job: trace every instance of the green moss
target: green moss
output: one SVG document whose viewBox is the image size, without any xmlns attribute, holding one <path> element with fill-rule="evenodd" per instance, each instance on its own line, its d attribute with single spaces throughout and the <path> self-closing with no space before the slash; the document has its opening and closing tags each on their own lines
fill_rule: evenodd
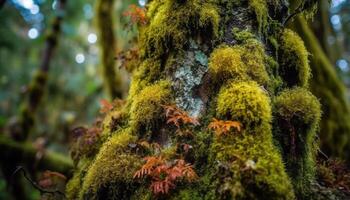
<svg viewBox="0 0 350 200">
<path fill-rule="evenodd" d="M 161 74 L 162 70 L 161 61 L 158 59 L 147 59 L 142 62 L 142 63 L 140 67 L 135 71 L 133 75 L 128 97 L 129 101 L 133 101 L 131 100 L 146 86 L 151 84 L 158 79 L 161 78 Z"/>
<path fill-rule="evenodd" d="M 238 45 L 231 47 L 226 46 L 220 47 L 214 50 L 211 55 L 209 61 L 209 73 L 211 73 L 216 83 L 223 83 L 229 80 L 255 80 L 260 84 L 267 87 L 270 83 L 270 79 L 265 66 L 266 64 L 266 58 L 263 46 L 256 39 L 251 39 L 242 45 Z"/>
<path fill-rule="evenodd" d="M 82 159 L 81 159 L 77 167 L 73 176 L 66 185 L 66 191 L 67 199 L 78 199 L 82 185 L 83 179 L 85 175 L 87 170 L 92 162 L 92 161 L 93 160 L 84 158 Z"/>
<path fill-rule="evenodd" d="M 209 71 L 217 82 L 220 82 L 228 80 L 233 78 L 238 79 L 244 79 L 242 80 L 248 79 L 247 73 L 247 69 L 244 64 L 241 57 L 242 52 L 242 48 L 233 48 L 226 46 L 215 49 L 212 53 L 209 60 Z"/>
<path fill-rule="evenodd" d="M 222 88 L 218 96 L 217 105 L 217 113 L 220 118 L 227 118 L 239 121 L 246 127 L 253 127 L 257 125 L 261 125 L 263 123 L 268 123 L 272 120 L 271 113 L 271 109 L 269 104 L 270 100 L 264 90 L 258 86 L 257 82 L 234 82 Z"/>
<path fill-rule="evenodd" d="M 258 22 L 258 27 L 259 33 L 265 33 L 266 30 L 265 30 L 268 24 L 268 9 L 267 5 L 266 0 L 249 0 L 249 5 L 250 9 L 252 9 L 256 16 L 256 18 Z"/>
<path fill-rule="evenodd" d="M 248 70 L 248 74 L 251 78 L 251 79 L 255 81 L 259 84 L 267 88 L 271 87 L 270 86 L 270 78 L 268 72 L 267 73 L 269 65 L 268 61 L 268 57 L 265 53 L 265 51 L 263 45 L 258 40 L 254 39 L 250 39 L 246 40 L 243 46 L 244 50 L 244 54 L 243 52 L 242 57 L 243 62 L 247 65 Z"/>
<path fill-rule="evenodd" d="M 238 29 L 240 28 L 234 27 L 232 30 L 233 35 L 236 40 L 241 43 L 247 41 L 245 40 L 254 39 L 257 37 L 254 34 L 247 30 L 240 31 L 242 30 Z"/>
<path fill-rule="evenodd" d="M 141 90 L 140 93 L 135 96 L 131 105 L 130 112 L 130 118 L 131 122 L 130 122 L 135 130 L 139 130 L 142 128 L 150 129 L 156 125 L 157 121 L 161 119 L 162 113 L 164 113 L 162 106 L 171 103 L 171 96 L 170 83 L 167 81 L 161 81 L 146 87 Z"/>
<path fill-rule="evenodd" d="M 295 116 L 299 118 L 304 122 L 308 124 L 315 124 L 319 121 L 321 116 L 320 110 L 320 104 L 316 97 L 312 95 L 310 91 L 302 88 L 297 88 L 293 89 L 289 89 L 282 92 L 276 99 L 275 105 L 276 107 L 276 111 L 281 117 L 290 119 Z"/>
<path fill-rule="evenodd" d="M 294 199 L 293 187 L 288 176 L 284 170 L 282 159 L 278 151 L 274 146 L 272 142 L 272 135 L 269 129 L 265 127 L 260 130 L 259 134 L 250 134 L 245 131 L 225 137 L 216 137 L 210 149 L 212 156 L 212 162 L 218 163 L 216 167 L 213 167 L 214 173 L 211 181 L 214 185 L 213 188 L 220 188 L 215 196 L 219 199 L 243 199 Z"/>
<path fill-rule="evenodd" d="M 194 189 L 194 188 L 192 189 L 185 189 L 181 190 L 170 198 L 172 200 L 202 200 L 203 198 L 203 196 L 198 193 L 199 192 Z"/>
<path fill-rule="evenodd" d="M 226 199 L 294 199 L 294 195 L 292 185 L 288 176 L 284 170 L 284 167 L 280 153 L 273 144 L 271 128 L 270 124 L 272 117 L 270 101 L 266 93 L 256 82 L 251 81 L 249 82 L 233 82 L 222 88 L 218 96 L 217 103 L 217 114 L 221 119 L 236 120 L 241 122 L 244 126 L 243 130 L 240 132 L 221 137 L 215 137 L 210 149 L 210 159 L 211 163 L 219 163 L 218 166 L 210 168 L 218 170 L 210 176 L 212 176 L 211 181 L 214 185 L 213 188 L 221 188 L 214 196 Z"/>
<path fill-rule="evenodd" d="M 314 96 L 308 90 L 301 88 L 297 88 L 284 91 L 275 99 L 276 125 L 279 129 L 275 131 L 275 136 L 281 145 L 282 153 L 286 163 L 287 170 L 291 177 L 298 196 L 304 197 L 308 194 L 310 187 L 310 183 L 314 178 L 316 145 L 315 141 L 316 133 L 320 119 L 321 114 L 320 111 L 320 104 L 316 97 Z"/>
<path fill-rule="evenodd" d="M 218 34 L 219 19 L 219 15 L 215 6 L 209 3 L 204 3 L 198 0 L 181 1 L 173 0 L 171 1 L 152 1 L 149 6 L 148 18 L 150 18 L 150 22 L 149 26 L 142 30 L 140 41 L 143 47 L 141 54 L 147 57 L 158 57 L 167 53 L 173 49 L 181 50 L 187 43 L 187 38 L 200 34 L 205 36 L 209 34 L 209 37 L 214 37 Z"/>
<path fill-rule="evenodd" d="M 77 199 L 79 194 L 79 191 L 81 187 L 81 182 L 80 178 L 79 173 L 75 174 L 74 175 L 69 181 L 66 186 L 66 191 L 67 199 Z"/>
<path fill-rule="evenodd" d="M 134 186 L 133 179 L 133 175 L 135 172 L 141 165 L 142 158 L 128 151 L 128 144 L 135 142 L 135 137 L 130 134 L 130 129 L 124 129 L 113 136 L 106 142 L 102 146 L 98 154 L 88 170 L 81 189 L 80 198 L 98 199 L 102 196 L 116 195 L 120 199 L 125 198 L 131 193 Z"/>
<path fill-rule="evenodd" d="M 279 72 L 280 76 L 282 77 L 286 84 L 286 85 L 290 87 L 295 86 L 299 86 L 304 87 L 308 86 L 308 82 L 311 74 L 309 64 L 308 57 L 308 53 L 301 38 L 295 33 L 289 29 L 285 29 L 281 35 L 279 43 L 280 43 L 278 56 L 280 65 Z"/>
</svg>

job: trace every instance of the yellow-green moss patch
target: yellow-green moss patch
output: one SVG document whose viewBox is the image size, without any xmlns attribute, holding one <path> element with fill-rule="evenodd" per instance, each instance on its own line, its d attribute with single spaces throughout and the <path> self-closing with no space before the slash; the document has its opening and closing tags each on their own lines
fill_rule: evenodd
<svg viewBox="0 0 350 200">
<path fill-rule="evenodd" d="M 245 127 L 249 127 L 262 124 L 263 123 L 269 123 L 271 120 L 271 114 L 270 101 L 265 91 L 255 82 L 251 81 L 252 82 L 234 82 L 224 87 L 220 92 L 218 96 L 217 103 L 217 114 L 222 118 L 228 118 L 228 119 L 240 121 Z"/>
<path fill-rule="evenodd" d="M 295 88 L 293 89 L 289 89 L 282 92 L 276 99 L 275 103 L 276 111 L 281 117 L 285 118 L 290 119 L 295 116 L 301 119 L 304 123 L 309 124 L 314 124 L 320 120 L 321 113 L 321 109 L 320 104 L 316 97 L 309 91 L 303 88 Z"/>
<path fill-rule="evenodd" d="M 266 87 L 270 86 L 270 79 L 266 69 L 267 56 L 265 54 L 262 44 L 255 39 L 249 39 L 242 45 L 236 45 L 232 47 L 226 46 L 220 47 L 214 50 L 211 55 L 209 61 L 209 72 L 213 77 L 216 83 L 221 83 L 222 84 L 228 80 L 238 80 L 242 81 L 253 80 Z"/>
<path fill-rule="evenodd" d="M 145 87 L 140 93 L 135 96 L 131 105 L 130 112 L 130 117 L 131 123 L 135 130 L 139 130 L 142 127 L 148 129 L 152 127 L 157 121 L 163 117 L 164 110 L 161 106 L 171 103 L 171 94 L 170 83 L 167 81 L 161 81 L 152 85 Z"/>
<path fill-rule="evenodd" d="M 286 28 L 280 36 L 279 47 L 279 51 L 278 55 L 280 65 L 279 69 L 279 73 L 285 82 L 287 86 L 291 87 L 294 86 L 299 86 L 304 87 L 308 85 L 308 81 L 311 75 L 309 63 L 308 58 L 308 53 L 304 44 L 301 38 L 294 32 Z"/>
<path fill-rule="evenodd" d="M 268 23 L 267 21 L 268 19 L 268 9 L 267 5 L 266 0 L 249 0 L 249 6 L 255 14 L 258 22 L 258 27 L 259 33 L 261 33 L 265 32 L 266 27 Z"/>
<path fill-rule="evenodd" d="M 215 197 L 225 197 L 228 199 L 274 199 L 278 200 L 283 199 L 294 199 L 294 194 L 292 185 L 290 179 L 285 171 L 281 156 L 272 142 L 272 134 L 268 127 L 259 128 L 260 133 L 254 135 L 248 134 L 245 130 L 239 134 L 229 135 L 225 137 L 216 137 L 212 144 L 210 151 L 212 156 L 211 160 L 219 166 L 211 170 L 219 169 L 219 171 L 213 174 L 214 184 L 214 188 L 221 188 Z"/>
<path fill-rule="evenodd" d="M 219 82 L 231 79 L 233 78 L 238 79 L 248 79 L 247 74 L 247 68 L 244 64 L 241 58 L 242 50 L 241 48 L 233 48 L 226 46 L 222 47 L 221 47 L 214 50 L 210 57 L 209 64 L 209 73 L 211 73 L 216 81 Z"/>
<path fill-rule="evenodd" d="M 90 199 L 95 199 L 97 194 L 102 192 L 100 191 L 113 192 L 108 190 L 112 188 L 116 194 L 124 197 L 124 193 L 128 193 L 127 190 L 132 188 L 124 188 L 125 192 L 118 189 L 118 183 L 122 185 L 128 185 L 131 187 L 133 183 L 133 175 L 137 169 L 141 166 L 142 158 L 138 156 L 127 151 L 128 144 L 135 142 L 136 138 L 132 136 L 129 129 L 124 129 L 126 130 L 122 130 L 113 136 L 106 142 L 102 146 L 98 154 L 92 164 L 89 168 L 85 177 L 83 185 L 81 191 L 80 198 L 87 197 Z"/>
<path fill-rule="evenodd" d="M 219 15 L 216 8 L 213 4 L 207 3 L 197 0 L 189 0 L 185 1 L 152 1 L 149 6 L 150 25 L 141 31 L 141 41 L 143 48 L 141 53 L 147 57 L 158 57 L 167 53 L 172 49 L 182 49 L 187 42 L 187 37 L 188 38 L 197 34 L 216 36 L 218 32 L 219 20 Z"/>
</svg>

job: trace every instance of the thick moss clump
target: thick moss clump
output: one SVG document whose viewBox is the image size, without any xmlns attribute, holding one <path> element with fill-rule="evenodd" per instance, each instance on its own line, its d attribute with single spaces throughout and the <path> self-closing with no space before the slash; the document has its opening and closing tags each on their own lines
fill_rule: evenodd
<svg viewBox="0 0 350 200">
<path fill-rule="evenodd" d="M 295 86 L 299 86 L 303 87 L 307 86 L 311 74 L 309 65 L 308 56 L 308 52 L 305 47 L 304 43 L 300 37 L 295 33 L 289 29 L 285 29 L 282 33 L 280 37 L 279 45 L 278 60 L 280 65 L 279 69 L 279 73 L 282 78 L 285 82 L 285 85 L 289 87 Z"/>
<path fill-rule="evenodd" d="M 131 135 L 129 129 L 125 129 L 113 136 L 105 143 L 102 146 L 99 153 L 92 164 L 89 168 L 85 177 L 79 198 L 98 199 L 104 199 L 113 196 L 119 199 L 127 199 L 135 186 L 133 179 L 134 172 L 141 166 L 142 158 L 139 156 L 131 152 L 128 148 L 128 144 L 135 142 L 135 137 Z"/>
<path fill-rule="evenodd" d="M 232 47 L 226 46 L 221 47 L 214 50 L 210 57 L 209 64 L 209 72 L 213 77 L 217 84 L 223 83 L 229 80 L 253 80 L 266 87 L 268 87 L 270 83 L 270 79 L 266 69 L 266 57 L 263 46 L 262 47 L 261 43 L 254 39 L 249 39 L 242 45 L 236 45 Z"/>
<path fill-rule="evenodd" d="M 218 48 L 214 50 L 210 57 L 209 66 L 209 71 L 213 76 L 214 79 L 218 82 L 220 82 L 228 80 L 233 78 L 238 79 L 248 79 L 247 74 L 247 69 L 241 58 L 242 50 L 241 48 L 233 48 L 226 46 L 224 47 Z"/>
<path fill-rule="evenodd" d="M 131 105 L 130 112 L 130 117 L 131 123 L 135 130 L 139 130 L 143 128 L 147 129 L 151 129 L 156 124 L 158 120 L 164 117 L 163 115 L 164 111 L 161 105 L 168 105 L 171 101 L 171 96 L 170 83 L 167 81 L 162 81 L 146 87 L 137 95 L 135 97 Z"/>
<path fill-rule="evenodd" d="M 275 101 L 276 126 L 278 130 L 275 131 L 275 135 L 281 146 L 283 157 L 286 163 L 287 170 L 293 180 L 294 185 L 299 196 L 306 196 L 310 187 L 310 182 L 314 179 L 314 175 L 316 146 L 315 141 L 316 133 L 320 119 L 320 104 L 316 97 L 311 94 L 310 92 L 305 89 L 299 88 L 286 90 L 277 97 Z"/>
<path fill-rule="evenodd" d="M 150 3 L 149 8 L 148 16 L 150 19 L 150 24 L 145 29 L 141 31 L 141 43 L 144 48 L 142 50 L 142 54 L 147 57 L 159 57 L 169 52 L 174 49 L 181 50 L 188 42 L 187 38 L 199 34 L 203 36 L 214 37 L 218 35 L 218 27 L 220 18 L 216 7 L 212 4 L 207 2 L 203 2 L 199 0 L 185 0 L 187 1 L 173 0 L 163 1 L 159 0 L 155 0 Z"/>
<path fill-rule="evenodd" d="M 260 88 L 256 82 L 233 82 L 221 90 L 218 96 L 217 105 L 217 114 L 220 118 L 224 118 L 230 120 L 236 120 L 242 122 L 245 129 L 241 132 L 233 132 L 229 135 L 224 137 L 220 136 L 215 138 L 211 146 L 212 162 L 219 163 L 218 170 L 222 171 L 215 174 L 213 178 L 217 177 L 215 184 L 219 184 L 224 185 L 219 192 L 220 199 L 262 199 L 266 198 L 273 199 L 294 199 L 293 189 L 289 178 L 284 170 L 282 159 L 277 149 L 273 144 L 271 128 L 272 113 L 269 99 L 265 91 Z M 230 177 L 224 177 L 223 174 Z"/>
<path fill-rule="evenodd" d="M 133 79 L 131 84 L 129 94 L 127 99 L 132 100 L 140 91 L 142 89 L 148 85 L 153 83 L 160 78 L 161 78 L 162 73 L 162 68 L 160 60 L 154 59 L 147 59 L 142 62 L 142 63 L 140 67 L 134 72 Z"/>
<path fill-rule="evenodd" d="M 286 172 L 284 170 L 282 159 L 278 151 L 274 146 L 272 142 L 272 135 L 268 127 L 264 127 L 254 134 L 249 133 L 249 131 L 245 131 L 222 138 L 216 138 L 212 144 L 211 148 L 211 152 L 216 163 L 219 163 L 214 167 L 217 171 L 213 173 L 213 187 L 218 189 L 215 195 L 217 199 L 294 199 L 293 187 Z"/>
<path fill-rule="evenodd" d="M 220 117 L 235 120 L 241 122 L 246 127 L 252 128 L 262 124 L 271 122 L 271 109 L 269 103 L 270 101 L 264 90 L 258 86 L 257 82 L 234 82 L 220 90 L 218 97 L 217 102 L 217 113 Z"/>
</svg>

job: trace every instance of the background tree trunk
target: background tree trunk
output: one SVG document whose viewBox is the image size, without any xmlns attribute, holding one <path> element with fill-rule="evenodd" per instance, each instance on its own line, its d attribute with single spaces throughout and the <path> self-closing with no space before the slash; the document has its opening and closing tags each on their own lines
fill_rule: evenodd
<svg viewBox="0 0 350 200">
<path fill-rule="evenodd" d="M 100 54 L 101 66 L 102 74 L 104 79 L 104 83 L 107 93 L 111 99 L 123 97 L 123 87 L 121 79 L 117 69 L 115 65 L 115 59 L 117 50 L 116 47 L 116 42 L 114 30 L 114 21 L 113 17 L 114 5 L 115 0 L 97 0 L 96 5 L 96 23 L 99 37 L 98 38 L 98 42 L 100 46 Z"/>
</svg>

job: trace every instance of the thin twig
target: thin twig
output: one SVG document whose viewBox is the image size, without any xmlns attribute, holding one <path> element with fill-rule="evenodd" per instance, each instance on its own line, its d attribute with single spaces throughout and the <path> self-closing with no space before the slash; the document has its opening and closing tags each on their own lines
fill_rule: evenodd
<svg viewBox="0 0 350 200">
<path fill-rule="evenodd" d="M 293 18 L 297 15 L 304 11 L 303 4 L 302 2 L 301 2 L 295 11 L 296 12 L 294 12 L 288 16 L 284 22 L 283 21 L 283 26 L 285 26 L 288 22 L 289 20 Z"/>
<path fill-rule="evenodd" d="M 46 193 L 54 195 L 57 194 L 62 195 L 66 200 L 66 197 L 64 193 L 58 190 L 48 190 L 44 189 L 41 187 L 35 182 L 30 178 L 27 175 L 27 173 L 23 166 L 18 166 L 14 172 L 13 171 L 12 177 L 21 171 L 22 171 L 24 176 L 27 181 L 31 183 L 32 186 L 40 192 L 40 194 L 44 194 Z"/>
<path fill-rule="evenodd" d="M 318 147 L 318 152 L 323 156 L 327 159 L 325 160 L 329 160 L 329 156 L 328 156 L 319 148 Z"/>
</svg>

